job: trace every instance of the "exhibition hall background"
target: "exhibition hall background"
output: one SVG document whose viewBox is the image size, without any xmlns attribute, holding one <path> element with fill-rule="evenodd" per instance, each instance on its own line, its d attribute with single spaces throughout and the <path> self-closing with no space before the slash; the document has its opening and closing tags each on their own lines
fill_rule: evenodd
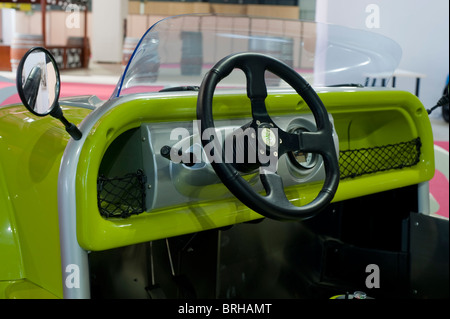
<svg viewBox="0 0 450 319">
<path fill-rule="evenodd" d="M 46 28 L 46 45 L 65 45 L 68 38 L 84 37 L 85 16 L 88 20 L 86 33 L 89 39 L 91 62 L 110 63 L 121 63 L 123 59 L 124 42 L 126 38 L 138 38 L 155 22 L 164 17 L 177 14 L 213 12 L 243 14 L 257 16 L 280 17 L 337 24 L 359 29 L 364 29 L 385 35 L 398 42 L 402 48 L 403 54 L 399 69 L 421 75 L 420 93 L 419 97 L 426 107 L 431 107 L 439 99 L 449 72 L 449 0 L 398 0 L 394 1 L 380 0 L 262 0 L 158 1 L 123 0 L 92 0 L 89 5 L 89 11 L 86 16 L 81 13 L 78 21 L 66 22 L 71 12 L 54 10 L 47 11 Z M 40 27 L 42 19 L 39 11 L 30 12 L 4 8 L 0 0 L 1 16 L 0 32 L 2 45 L 10 44 L 15 33 L 32 34 L 43 33 Z M 399 77 L 396 84 L 398 88 L 415 93 L 415 77 Z M 47 3 L 57 2 L 52 0 Z"/>
</svg>

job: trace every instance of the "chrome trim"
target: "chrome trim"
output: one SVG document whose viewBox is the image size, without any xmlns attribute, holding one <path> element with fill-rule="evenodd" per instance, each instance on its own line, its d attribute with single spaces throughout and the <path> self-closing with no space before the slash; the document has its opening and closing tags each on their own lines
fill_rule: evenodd
<svg viewBox="0 0 450 319">
<path fill-rule="evenodd" d="M 61 160 L 58 182 L 58 206 L 61 256 L 61 270 L 63 278 L 63 297 L 69 299 L 86 299 L 90 298 L 90 281 L 88 259 L 88 252 L 80 247 L 77 240 L 76 227 L 76 175 L 79 157 L 87 136 L 93 127 L 104 114 L 111 109 L 123 103 L 131 100 L 136 97 L 127 97 L 129 98 L 117 99 L 108 101 L 100 107 L 96 109 L 91 113 L 80 123 L 79 128 L 83 135 L 80 140 L 70 139 Z M 66 270 L 69 265 L 76 265 L 79 272 L 79 286 L 70 288 L 66 284 L 67 274 Z"/>
<path fill-rule="evenodd" d="M 428 182 L 423 182 L 418 184 L 418 213 L 424 214 L 426 215 L 430 215 L 430 193 L 429 182 L 427 181 Z"/>
</svg>

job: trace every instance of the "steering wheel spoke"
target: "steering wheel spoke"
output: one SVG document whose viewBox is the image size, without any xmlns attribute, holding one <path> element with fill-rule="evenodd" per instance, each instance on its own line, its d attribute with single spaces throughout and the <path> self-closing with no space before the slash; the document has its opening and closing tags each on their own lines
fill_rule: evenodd
<svg viewBox="0 0 450 319">
<path fill-rule="evenodd" d="M 324 151 L 329 149 L 330 145 L 330 140 L 328 136 L 322 130 L 317 132 L 302 132 L 298 135 L 299 141 L 299 150 L 301 151 L 315 153 L 323 153 Z"/>
<path fill-rule="evenodd" d="M 286 208 L 290 208 L 291 204 L 287 198 L 284 190 L 282 178 L 277 174 L 267 171 L 269 172 L 264 172 L 260 174 L 260 179 L 266 192 L 266 199 L 272 202 L 276 202 L 277 204 Z"/>
<path fill-rule="evenodd" d="M 258 63 L 250 62 L 246 61 L 246 63 L 238 63 L 237 66 L 239 68 L 243 71 L 246 77 L 247 83 L 247 95 L 251 102 L 252 116 L 255 122 L 267 123 L 271 120 L 269 115 L 265 104 L 265 100 L 268 94 L 264 76 L 266 69 L 265 63 Z"/>
<path fill-rule="evenodd" d="M 264 76 L 266 69 L 266 63 L 263 61 L 247 61 L 241 60 L 236 62 L 236 67 L 242 70 L 246 76 L 247 82 L 247 95 L 251 101 L 264 100 L 267 96 L 267 89 Z"/>
<path fill-rule="evenodd" d="M 261 123 L 271 123 L 272 121 L 268 113 L 265 103 L 265 101 L 260 99 L 252 99 L 251 102 L 252 117 L 254 122 L 258 125 Z"/>
</svg>

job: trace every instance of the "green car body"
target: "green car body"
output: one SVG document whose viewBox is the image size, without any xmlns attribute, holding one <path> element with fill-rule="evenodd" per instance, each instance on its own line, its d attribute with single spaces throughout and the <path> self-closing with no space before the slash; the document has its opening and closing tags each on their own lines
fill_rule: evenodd
<svg viewBox="0 0 450 319">
<path fill-rule="evenodd" d="M 18 92 L 24 104 L 0 107 L 0 298 L 181 298 L 330 298 L 350 290 L 372 289 L 368 294 L 374 297 L 412 298 L 449 297 L 442 278 L 448 278 L 448 250 L 448 221 L 430 216 L 429 183 L 435 172 L 433 132 L 427 111 L 416 96 L 396 89 L 364 87 L 347 82 L 372 74 L 392 73 L 398 64 L 399 46 L 392 41 L 376 35 L 295 21 L 273 20 L 274 24 L 289 23 L 289 36 L 243 33 L 232 34 L 228 27 L 229 20 L 250 27 L 254 18 L 195 15 L 165 19 L 151 27 L 140 41 L 110 100 L 98 101 L 92 97 L 58 100 L 60 80 L 56 63 L 46 49 L 37 48 L 31 65 L 39 76 L 26 72 L 25 61 L 19 65 Z M 205 154 L 208 147 L 200 120 L 209 106 L 204 94 L 212 86 L 209 80 L 214 74 L 223 76 L 223 86 L 215 92 L 210 105 L 216 132 L 224 133 L 223 143 L 237 138 L 234 132 L 254 124 L 263 129 L 262 143 L 251 149 L 256 135 L 249 134 L 242 153 L 236 143 L 232 149 L 234 155 L 264 154 L 264 149 L 276 158 L 277 171 L 268 173 L 262 161 L 226 164 L 245 169 L 226 175 Z M 316 30 L 331 50 L 323 64 L 331 70 L 293 68 L 288 65 L 300 60 L 310 63 L 304 41 L 317 38 L 299 38 L 298 30 Z M 189 43 L 197 53 L 203 37 L 219 49 L 208 52 L 213 46 L 205 45 L 205 61 L 196 56 L 181 57 Z M 292 59 L 285 63 L 260 53 L 293 51 L 295 44 L 302 50 L 302 60 L 292 53 Z M 274 206 L 281 211 L 297 212 L 304 207 L 315 207 L 312 216 L 272 215 Z M 382 270 L 382 286 L 367 281 L 367 270 Z M 29 79 L 37 83 L 49 70 L 51 74 L 30 94 L 21 82 Z M 150 89 L 156 79 L 175 85 L 186 85 L 156 92 Z M 327 82 L 312 89 L 299 73 Z M 197 68 L 208 72 L 199 88 L 202 77 L 195 74 L 191 83 L 186 74 Z M 236 181 L 250 185 L 251 192 L 238 192 L 230 185 Z M 225 69 L 237 60 L 245 77 Z M 291 84 L 287 86 L 273 77 L 261 78 L 267 69 Z M 204 28 L 203 34 L 184 32 L 198 22 Z M 184 60 L 197 66 L 187 70 L 181 65 L 181 80 L 177 69 Z M 279 139 L 271 135 L 274 125 L 283 131 Z M 172 155 L 190 155 L 188 162 L 175 160 Z M 261 115 L 261 104 L 266 117 L 263 123 L 254 117 Z M 222 59 L 211 69 L 208 63 L 216 60 L 215 53 Z M 313 206 L 321 195 L 325 206 Z M 283 144 L 274 154 L 269 146 Z M 364 45 L 362 50 L 355 49 L 355 43 Z M 267 68 L 259 69 L 262 60 Z"/>
<path fill-rule="evenodd" d="M 23 297 L 27 298 L 62 297 L 63 276 L 60 256 L 57 188 L 62 156 L 70 138 L 55 119 L 48 117 L 42 118 L 29 114 L 22 105 L 1 108 L 0 143 L 0 156 L 2 160 L 0 168 L 1 202 L 1 263 L 0 267 L 2 298 Z M 172 100 L 146 99 L 126 102 L 109 111 L 88 134 L 82 148 L 78 165 L 70 168 L 77 171 L 77 191 L 80 195 L 78 201 L 77 231 L 80 245 L 87 250 L 104 250 L 116 247 L 215 228 L 260 218 L 236 200 L 215 201 L 160 210 L 145 218 L 135 217 L 135 224 L 126 219 L 112 222 L 104 219 L 97 212 L 96 180 L 101 160 L 111 142 L 122 133 L 148 122 L 189 121 L 195 120 L 196 99 L 193 95 Z M 409 168 L 387 171 L 341 181 L 334 201 L 340 201 L 391 189 L 427 182 L 434 176 L 434 159 L 432 130 L 426 111 L 418 99 L 409 93 L 394 91 L 373 91 L 338 92 L 318 93 L 335 120 L 335 127 L 340 140 L 339 150 L 367 148 L 407 141 L 420 137 L 422 145 L 419 163 Z M 270 102 L 280 107 L 275 111 L 280 114 L 293 112 L 287 106 L 301 104 L 296 95 L 274 97 Z M 66 115 L 73 122 L 78 124 L 91 113 L 91 109 L 62 105 Z M 298 187 L 291 188 L 289 196 L 306 201 L 311 200 L 311 192 Z M 243 98 L 224 96 L 224 104 Z M 237 108 L 229 112 L 235 116 L 240 116 Z M 228 117 L 227 111 L 217 116 Z M 208 216 L 208 222 L 202 221 L 203 216 Z M 165 103 L 174 103 L 166 108 Z"/>
</svg>

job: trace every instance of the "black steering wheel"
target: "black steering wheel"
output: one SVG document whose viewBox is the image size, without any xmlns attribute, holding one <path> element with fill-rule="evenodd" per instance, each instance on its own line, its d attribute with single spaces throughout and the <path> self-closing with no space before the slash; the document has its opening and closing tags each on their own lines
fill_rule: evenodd
<svg viewBox="0 0 450 319">
<path fill-rule="evenodd" d="M 197 117 L 200 122 L 200 131 L 204 148 L 213 146 L 212 151 L 208 156 L 213 168 L 225 186 L 243 203 L 256 212 L 270 218 L 280 220 L 302 220 L 313 216 L 330 203 L 337 189 L 339 181 L 339 166 L 332 133 L 332 126 L 329 120 L 328 114 L 322 102 L 312 87 L 294 70 L 283 62 L 263 54 L 253 53 L 238 53 L 226 57 L 220 61 L 205 75 L 198 94 L 197 111 Z M 242 132 L 252 131 L 245 136 L 250 137 L 239 146 L 234 147 L 233 158 L 237 157 L 236 152 L 243 151 L 264 154 L 264 162 L 259 155 L 256 163 L 260 171 L 260 179 L 266 192 L 265 196 L 259 193 L 242 177 L 238 171 L 243 171 L 242 167 L 252 169 L 256 166 L 251 164 L 237 166 L 224 155 L 223 148 L 216 134 L 213 117 L 212 106 L 214 91 L 218 83 L 236 68 L 241 69 L 245 74 L 247 81 L 247 95 L 251 102 L 252 116 L 252 122 L 242 127 Z M 326 174 L 323 186 L 316 198 L 311 202 L 303 206 L 295 206 L 286 198 L 281 177 L 276 172 L 278 160 L 282 155 L 296 151 L 301 151 L 307 153 L 318 153 L 322 155 Z M 286 132 L 278 127 L 269 116 L 265 103 L 267 92 L 264 76 L 266 69 L 287 82 L 300 95 L 310 108 L 316 121 L 317 131 L 313 132 Z M 221 158 L 217 158 L 217 152 L 221 154 Z"/>
</svg>

